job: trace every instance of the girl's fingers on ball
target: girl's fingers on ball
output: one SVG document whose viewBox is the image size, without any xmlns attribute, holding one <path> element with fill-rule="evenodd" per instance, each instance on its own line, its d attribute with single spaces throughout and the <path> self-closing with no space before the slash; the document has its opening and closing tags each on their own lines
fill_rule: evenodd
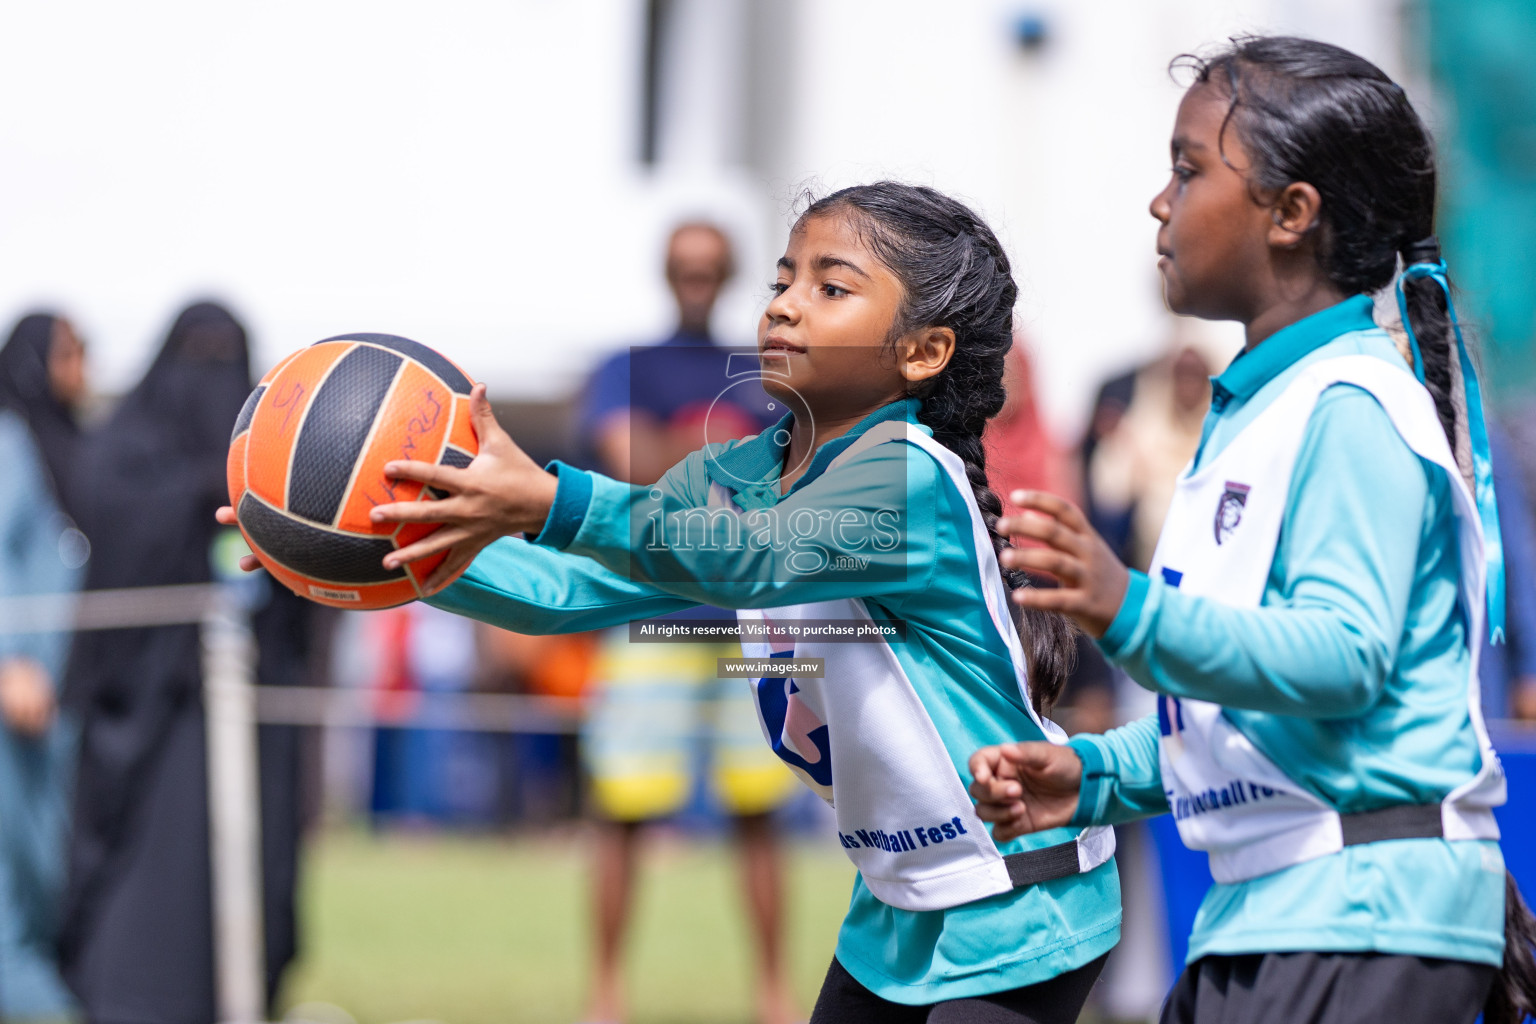
<svg viewBox="0 0 1536 1024">
<path fill-rule="evenodd" d="M 505 434 L 495 417 L 491 404 L 488 399 L 486 385 L 477 383 L 471 391 L 470 400 L 471 425 L 482 448 L 489 437 L 499 434 Z"/>
<path fill-rule="evenodd" d="M 443 489 L 453 491 L 458 489 L 456 475 L 464 471 L 448 466 L 442 466 L 432 463 L 410 460 L 395 460 L 385 464 L 384 473 L 387 478 L 416 481 Z"/>
<path fill-rule="evenodd" d="M 233 526 L 237 525 L 237 519 L 234 510 L 231 506 L 222 506 L 215 511 L 215 520 L 222 525 L 229 526 Z"/>
<path fill-rule="evenodd" d="M 246 572 L 254 572 L 262 567 L 258 558 L 253 555 L 245 555 L 240 557 L 239 562 L 239 567 Z"/>
<path fill-rule="evenodd" d="M 389 522 L 412 523 L 439 523 L 456 521 L 460 510 L 454 497 L 435 501 L 408 501 L 376 506 L 370 512 L 371 521 L 377 523 Z"/>
<path fill-rule="evenodd" d="M 386 568 L 392 570 L 404 565 L 438 553 L 468 538 L 470 532 L 461 527 L 444 527 L 409 545 L 384 556 L 383 563 Z"/>
</svg>

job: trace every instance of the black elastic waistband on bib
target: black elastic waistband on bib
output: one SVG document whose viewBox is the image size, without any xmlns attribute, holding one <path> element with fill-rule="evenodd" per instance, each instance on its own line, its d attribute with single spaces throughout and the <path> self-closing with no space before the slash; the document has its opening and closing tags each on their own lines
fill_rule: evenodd
<svg viewBox="0 0 1536 1024">
<path fill-rule="evenodd" d="M 1400 805 L 1373 811 L 1341 815 L 1344 847 L 1388 840 L 1422 838 L 1442 838 L 1444 834 L 1441 804 L 1427 805 Z"/>
<path fill-rule="evenodd" d="M 1006 855 L 1003 859 L 1014 888 L 1022 888 L 1080 873 L 1080 865 L 1077 841 L 1074 839 L 1064 843 L 1025 852 Z"/>
</svg>

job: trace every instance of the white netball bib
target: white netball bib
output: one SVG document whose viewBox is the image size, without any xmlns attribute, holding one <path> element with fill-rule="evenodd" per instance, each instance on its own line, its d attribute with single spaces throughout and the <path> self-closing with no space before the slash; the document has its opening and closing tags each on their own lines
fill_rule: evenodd
<svg viewBox="0 0 1536 1024">
<path fill-rule="evenodd" d="M 1013 889 L 1005 862 L 979 818 L 940 734 L 889 643 L 757 643 L 743 639 L 746 658 L 824 658 L 822 678 L 762 677 L 751 684 L 766 739 L 776 752 L 806 784 L 834 806 L 841 843 L 873 895 L 891 906 L 916 911 L 949 908 Z M 990 540 L 960 459 L 919 429 L 900 421 L 872 427 L 828 465 L 826 473 L 874 445 L 901 440 L 919 446 L 936 458 L 970 508 L 977 572 L 993 624 L 1009 648 L 1023 705 L 1030 708 L 1023 650 L 1014 627 Z M 852 599 L 737 612 L 742 623 L 771 623 L 776 620 L 872 620 L 863 601 Z M 1111 828 L 1086 829 L 1078 838 L 1079 868 L 1086 871 L 1107 861 L 1115 849 Z M 1061 729 L 1029 712 L 1052 742 L 1066 742 Z M 711 506 L 735 507 L 724 487 L 711 487 Z"/>
<path fill-rule="evenodd" d="M 1307 368 L 1212 461 L 1180 478 L 1149 573 L 1185 592 L 1237 607 L 1259 606 L 1275 554 L 1295 463 L 1309 417 L 1323 390 L 1336 383 L 1350 383 L 1373 394 L 1409 448 L 1447 473 L 1454 496 L 1461 568 L 1460 594 L 1471 652 L 1467 698 L 1483 761 L 1478 775 L 1445 797 L 1440 813 L 1446 839 L 1496 839 L 1499 833 L 1490 808 L 1505 802 L 1504 777 L 1482 719 L 1476 670 L 1484 617 L 1485 562 L 1479 514 L 1453 459 L 1428 392 L 1408 372 L 1374 356 L 1352 355 L 1321 361 Z M 1162 778 L 1184 844 L 1209 853 L 1212 876 L 1222 884 L 1245 880 L 1343 849 L 1342 816 L 1291 779 L 1226 718 L 1220 705 L 1159 695 Z"/>
</svg>

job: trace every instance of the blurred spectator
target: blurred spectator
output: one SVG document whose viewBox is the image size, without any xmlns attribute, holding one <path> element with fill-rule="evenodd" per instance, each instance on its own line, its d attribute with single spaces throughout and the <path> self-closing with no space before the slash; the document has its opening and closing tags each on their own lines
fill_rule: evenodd
<svg viewBox="0 0 1536 1024">
<path fill-rule="evenodd" d="M 1107 379 L 1098 388 L 1090 412 L 1088 426 L 1078 452 L 1080 477 L 1083 490 L 1083 509 L 1090 522 L 1124 563 L 1131 561 L 1129 553 L 1132 509 L 1120 506 L 1105 507 L 1094 489 L 1090 471 L 1100 444 L 1115 432 L 1133 398 L 1137 376 L 1145 366 Z"/>
<path fill-rule="evenodd" d="M 63 1020 L 73 1016 L 73 1002 L 60 977 L 55 951 L 63 890 L 69 783 L 75 750 L 75 731 L 68 715 L 58 715 L 56 692 L 69 646 L 67 633 L 0 633 L 0 1019 L 12 1021 Z M 7 485 L 0 500 L 0 596 L 13 600 L 31 595 L 68 593 L 77 587 L 86 553 L 83 539 L 63 513 L 59 482 L 67 478 L 79 436 L 73 412 L 85 391 L 83 348 L 68 320 L 35 313 L 21 320 L 0 352 L 0 460 L 7 468 Z"/>
<path fill-rule="evenodd" d="M 1072 472 L 1070 455 L 1051 436 L 1042 419 L 1035 392 L 1033 364 L 1021 340 L 1016 339 L 1005 365 L 1004 382 L 1007 396 L 1003 408 L 988 424 L 984 435 L 989 483 L 1003 501 L 1005 516 L 1018 513 L 1009 496 L 1016 489 L 1036 489 L 1059 495 L 1077 504 L 1081 499 Z"/>
<path fill-rule="evenodd" d="M 309 732 L 299 726 L 262 724 L 258 728 L 258 750 L 265 978 L 268 1006 L 276 1001 L 284 974 L 298 953 L 299 927 L 296 904 L 300 847 L 306 827 L 312 822 L 314 795 L 305 791 L 314 782 L 307 773 L 318 761 Z M 324 647 L 325 624 L 336 613 L 301 597 L 262 575 L 261 597 L 251 622 L 257 649 L 256 682 L 258 686 L 326 685 L 325 675 L 314 670 L 318 650 Z M 231 566 L 227 574 L 236 575 L 240 570 Z"/>
<path fill-rule="evenodd" d="M 1002 500 L 1006 515 L 1018 514 L 1009 497 L 1016 489 L 1038 489 L 1079 502 L 1070 456 L 1051 437 L 1041 417 L 1033 383 L 1033 365 L 1023 343 L 1017 338 L 1006 363 L 1004 380 L 1007 396 L 1002 410 L 988 424 L 984 435 L 989 483 Z M 1071 732 L 1102 732 L 1117 724 L 1114 720 L 1114 680 L 1107 662 L 1090 639 L 1079 634 L 1076 666 L 1051 716 Z"/>
<path fill-rule="evenodd" d="M 597 639 L 592 633 L 539 636 L 522 635 L 477 623 L 483 688 L 493 692 L 516 693 L 562 701 L 577 709 L 586 694 L 592 676 Z M 525 823 L 546 823 L 573 816 L 579 809 L 578 763 L 574 736 L 556 733 L 516 733 L 504 737 L 508 756 L 507 771 L 502 790 L 502 818 Z"/>
<path fill-rule="evenodd" d="M 380 726 L 374 733 L 373 785 L 370 806 L 375 822 L 489 824 L 495 813 L 497 738 L 487 733 L 438 728 Z M 378 703 L 383 720 L 414 713 L 420 694 L 464 694 L 470 690 L 477 674 L 475 622 L 418 602 L 370 615 L 367 624 L 379 644 Z"/>
<path fill-rule="evenodd" d="M 1210 403 L 1210 378 L 1216 363 L 1189 339 L 1180 339 L 1171 354 L 1136 373 L 1133 396 L 1124 414 L 1098 443 L 1087 473 L 1096 505 L 1104 515 L 1129 514 L 1128 561 L 1132 566 L 1143 569 L 1149 564 L 1178 476 L 1198 447 L 1204 417 Z"/>
<path fill-rule="evenodd" d="M 69 884 L 60 947 L 65 976 L 89 1021 L 107 1023 L 205 1024 L 216 1019 L 206 751 L 199 626 L 190 624 L 81 633 L 76 640 L 66 680 L 65 703 L 78 718 L 82 736 L 68 864 Z M 230 428 L 251 386 L 245 331 L 225 309 L 201 302 L 181 312 L 149 370 L 103 427 L 84 438 L 72 482 L 79 525 L 93 545 L 86 583 L 92 589 L 207 583 L 213 578 L 213 552 L 224 533 L 212 514 L 227 498 L 224 470 Z M 293 890 L 298 824 L 291 763 L 264 729 L 260 807 L 269 998 L 294 951 Z M 266 603 L 255 614 L 259 683 L 298 682 L 284 675 L 302 663 L 310 621 L 308 604 L 268 586 Z"/>
<path fill-rule="evenodd" d="M 717 658 L 740 653 L 738 645 L 629 643 L 627 628 L 606 633 L 598 660 L 595 701 L 581 740 L 601 824 L 596 853 L 596 964 L 588 1017 L 600 1021 L 624 1020 L 620 960 L 629 916 L 641 823 L 670 816 L 684 807 L 693 789 L 694 747 L 699 737 L 708 737 L 713 791 L 733 818 L 758 957 L 757 1013 L 762 1024 L 780 1024 L 794 1019 L 782 951 L 782 865 L 769 813 L 790 797 L 796 783 L 764 742 L 749 692 L 742 681 L 716 678 Z M 781 418 L 754 379 L 733 380 L 729 353 L 713 343 L 709 317 L 732 272 L 731 246 L 722 230 L 708 223 L 686 223 L 672 232 L 666 255 L 666 276 L 678 308 L 678 327 L 656 345 L 616 355 L 597 369 L 587 386 L 581 418 L 582 433 L 604 472 L 636 484 L 650 483 L 702 444 L 753 434 Z M 702 608 L 678 616 L 734 618 L 731 612 Z"/>
<path fill-rule="evenodd" d="M 19 320 L 4 347 L 0 349 L 0 404 L 26 423 L 46 470 L 50 486 L 60 508 L 67 515 L 74 516 L 65 489 L 69 482 L 80 437 L 78 410 L 86 396 L 85 348 L 72 324 L 63 317 L 35 312 Z"/>
<path fill-rule="evenodd" d="M 1125 561 L 1143 569 L 1151 559 L 1179 475 L 1196 450 L 1210 399 L 1209 376 L 1227 362 L 1193 324 L 1174 320 L 1174 337 L 1169 354 L 1131 373 L 1115 377 L 1100 387 L 1083 446 L 1088 516 Z M 1106 1021 L 1145 1020 L 1155 1016 L 1166 990 L 1169 970 L 1157 852 L 1145 822 L 1117 828 L 1117 861 L 1120 869 L 1123 913 L 1121 942 L 1094 993 L 1093 1002 Z M 1112 670 L 1113 686 L 1095 692 L 1087 713 L 1070 720 L 1074 730 L 1096 731 L 1131 720 L 1148 710 L 1151 696 L 1118 670 Z"/>
</svg>

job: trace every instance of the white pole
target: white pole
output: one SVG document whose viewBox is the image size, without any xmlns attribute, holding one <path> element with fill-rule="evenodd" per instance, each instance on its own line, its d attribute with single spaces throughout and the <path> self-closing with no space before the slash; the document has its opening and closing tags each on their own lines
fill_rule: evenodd
<svg viewBox="0 0 1536 1024">
<path fill-rule="evenodd" d="M 223 589 L 209 606 L 202 623 L 205 716 L 207 725 L 208 771 L 216 976 L 219 1019 L 226 1024 L 257 1024 L 265 1019 L 265 980 L 254 679 L 256 650 L 249 624 L 234 595 Z"/>
</svg>

